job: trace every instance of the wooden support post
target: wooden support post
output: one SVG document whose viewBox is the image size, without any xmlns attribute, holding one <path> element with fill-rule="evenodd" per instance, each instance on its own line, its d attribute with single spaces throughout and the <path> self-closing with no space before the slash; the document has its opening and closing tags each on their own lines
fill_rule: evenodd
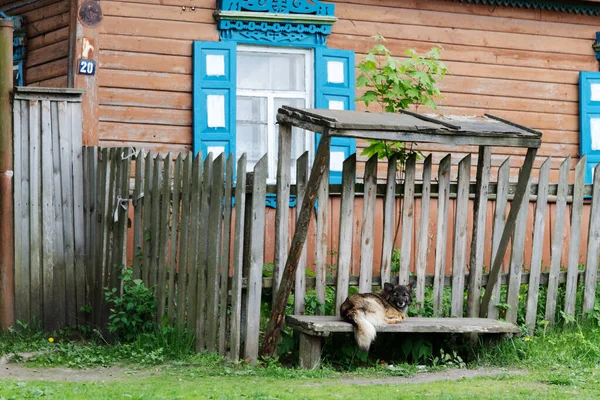
<svg viewBox="0 0 600 400">
<path fill-rule="evenodd" d="M 280 125 L 279 133 L 278 150 L 277 190 L 277 198 L 275 224 L 275 244 L 272 280 L 273 296 L 275 296 L 280 282 L 283 269 L 282 266 L 287 257 L 288 247 L 288 240 L 290 183 L 291 183 L 290 173 L 291 163 L 291 141 L 292 129 L 291 125 Z"/>
<path fill-rule="evenodd" d="M 318 336 L 313 336 L 302 333 L 299 333 L 299 362 L 300 368 L 307 369 L 314 369 L 318 368 L 320 364 L 322 344 L 323 339 Z"/>
<path fill-rule="evenodd" d="M 491 267 L 485 292 L 480 309 L 480 317 L 486 317 L 493 290 L 492 289 L 498 279 L 503 258 L 508 247 L 508 243 L 514 229 L 518 213 L 528 197 L 530 193 L 526 193 L 531 172 L 537 151 L 537 148 L 528 148 L 524 163 L 520 171 L 517 185 L 513 201 L 511 207 L 497 251 Z"/>
<path fill-rule="evenodd" d="M 12 64 L 13 54 L 13 21 L 9 19 L 0 19 L 0 243 L 3 243 L 0 247 L 0 330 L 5 331 L 14 323 L 14 234 L 13 223 L 14 219 L 13 210 L 14 205 L 13 198 L 13 140 L 11 107 L 13 88 L 13 68 Z"/>
<path fill-rule="evenodd" d="M 486 221 L 487 199 L 489 184 L 491 157 L 491 148 L 488 146 L 480 146 L 479 151 L 476 178 L 476 191 L 474 205 L 473 226 L 469 265 L 469 281 L 468 292 L 467 317 L 476 317 L 480 311 L 479 307 L 480 303 L 483 267 L 484 246 L 486 235 Z M 490 290 L 494 286 L 489 286 Z"/>
<path fill-rule="evenodd" d="M 80 8 L 84 7 L 85 0 L 71 0 L 70 17 L 70 26 L 68 72 L 68 85 L 72 88 L 85 89 L 82 99 L 82 117 L 83 133 L 82 142 L 84 146 L 93 146 L 99 143 L 98 92 L 98 82 L 97 75 L 85 75 L 77 74 L 78 62 L 81 58 L 86 58 L 95 62 L 97 67 L 99 63 L 99 33 L 97 29 L 102 17 L 95 12 L 86 9 L 87 25 L 83 25 L 79 17 Z M 98 10 L 101 3 L 97 2 Z"/>
<path fill-rule="evenodd" d="M 294 284 L 295 273 L 302 251 L 306 238 L 312 210 L 314 206 L 319 189 L 320 183 L 326 169 L 326 165 L 329 161 L 329 149 L 331 140 L 328 130 L 325 130 L 320 140 L 315 159 L 307 185 L 307 189 L 303 200 L 290 250 L 286 262 L 279 288 L 273 303 L 272 313 L 270 317 L 260 353 L 264 357 L 271 357 L 275 352 L 276 348 L 284 322 L 284 315 L 287 302 L 291 289 Z M 286 124 L 280 121 L 280 129 L 287 129 L 281 127 Z"/>
</svg>

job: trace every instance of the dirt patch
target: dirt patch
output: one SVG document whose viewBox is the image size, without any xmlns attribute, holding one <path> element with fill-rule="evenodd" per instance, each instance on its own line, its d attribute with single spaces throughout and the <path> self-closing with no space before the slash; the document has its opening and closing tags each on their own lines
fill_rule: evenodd
<svg viewBox="0 0 600 400">
<path fill-rule="evenodd" d="M 4 379 L 8 380 L 43 381 L 50 381 L 59 382 L 63 381 L 76 382 L 88 381 L 93 382 L 102 382 L 129 379 L 133 377 L 147 377 L 161 374 L 159 369 L 152 369 L 136 370 L 129 368 L 116 367 L 85 369 L 53 368 L 35 368 L 27 367 L 17 364 L 9 363 L 0 366 L 0 380 Z"/>
<path fill-rule="evenodd" d="M 344 378 L 330 383 L 342 383 L 352 385 L 401 384 L 428 383 L 438 381 L 453 381 L 463 379 L 478 377 L 490 377 L 502 375 L 523 375 L 529 373 L 525 370 L 515 370 L 487 369 L 482 369 L 471 370 L 467 369 L 451 369 L 435 372 L 421 372 L 411 377 L 368 378 Z M 329 383 L 325 382 L 326 383 L 312 384 L 308 386 L 315 386 L 326 385 Z"/>
</svg>

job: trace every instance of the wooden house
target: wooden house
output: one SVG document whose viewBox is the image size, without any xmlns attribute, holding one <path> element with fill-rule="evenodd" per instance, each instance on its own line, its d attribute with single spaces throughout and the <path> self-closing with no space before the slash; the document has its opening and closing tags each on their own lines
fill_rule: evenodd
<svg viewBox="0 0 600 400">
<path fill-rule="evenodd" d="M 443 46 L 442 57 L 451 73 L 440 84 L 444 97 L 439 104 L 439 113 L 462 115 L 492 114 L 544 132 L 535 168 L 539 167 L 546 156 L 552 156 L 550 179 L 555 183 L 561 161 L 571 155 L 571 169 L 582 154 L 587 154 L 587 181 L 591 181 L 591 169 L 600 159 L 600 126 L 593 117 L 600 94 L 596 85 L 598 62 L 594 48 L 600 19 L 600 1 L 502 0 L 348 0 L 327 2 L 313 1 L 257 0 L 0 0 L 0 12 L 24 17 L 25 54 L 21 61 L 23 85 L 83 88 L 83 143 L 88 145 L 125 146 L 160 151 L 247 152 L 252 162 L 266 152 L 270 154 L 269 177 L 273 180 L 276 166 L 276 109 L 283 104 L 305 107 L 348 109 L 365 107 L 355 103 L 354 67 L 374 43 L 372 35 L 380 34 L 387 38 L 387 46 L 400 58 L 408 47 L 424 53 L 434 46 Z M 366 143 L 340 139 L 332 143 L 331 181 L 340 181 L 341 160 L 355 151 L 359 154 Z M 501 148 L 492 154 L 492 181 L 507 156 L 511 157 L 511 174 L 515 178 L 525 153 L 518 149 Z M 422 153 L 434 152 L 434 165 L 447 153 L 452 151 L 454 167 L 465 154 L 478 152 L 476 147 L 449 148 L 437 145 L 420 146 Z M 304 150 L 315 151 L 314 134 L 297 132 L 291 157 L 298 157 Z M 360 156 L 359 176 L 366 158 Z"/>
</svg>

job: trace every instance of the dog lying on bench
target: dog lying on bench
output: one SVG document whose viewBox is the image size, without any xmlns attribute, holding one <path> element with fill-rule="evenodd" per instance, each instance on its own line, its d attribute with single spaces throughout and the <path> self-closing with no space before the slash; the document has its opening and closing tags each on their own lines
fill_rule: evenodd
<svg viewBox="0 0 600 400">
<path fill-rule="evenodd" d="M 343 319 L 353 325 L 355 329 L 355 339 L 360 349 L 365 352 L 369 350 L 371 343 L 375 340 L 376 334 L 376 325 L 391 324 L 397 324 L 402 322 L 406 317 L 408 308 L 412 301 L 412 294 L 416 281 L 407 286 L 403 285 L 394 285 L 390 283 L 385 283 L 382 291 L 377 293 L 371 293 L 355 294 L 348 297 L 340 307 L 340 312 Z"/>
</svg>

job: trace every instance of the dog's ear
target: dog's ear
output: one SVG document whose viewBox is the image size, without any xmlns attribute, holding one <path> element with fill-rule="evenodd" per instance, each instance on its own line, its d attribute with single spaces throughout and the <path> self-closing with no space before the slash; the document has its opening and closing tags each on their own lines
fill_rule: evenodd
<svg viewBox="0 0 600 400">
<path fill-rule="evenodd" d="M 417 282 L 416 280 L 412 282 L 408 285 L 408 287 L 410 291 L 414 291 L 414 290 L 416 287 Z"/>
<path fill-rule="evenodd" d="M 388 282 L 384 283 L 383 291 L 385 292 L 392 292 L 394 289 L 394 285 Z"/>
</svg>

